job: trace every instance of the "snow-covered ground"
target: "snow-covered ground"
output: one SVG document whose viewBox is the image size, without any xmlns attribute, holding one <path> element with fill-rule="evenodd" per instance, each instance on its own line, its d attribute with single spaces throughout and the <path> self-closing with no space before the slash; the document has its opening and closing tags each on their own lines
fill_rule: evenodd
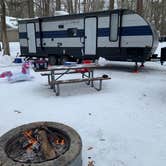
<svg viewBox="0 0 166 166">
<path fill-rule="evenodd" d="M 47 78 L 41 77 L 39 73 L 31 72 L 31 74 L 36 78 L 32 81 L 9 84 L 6 79 L 0 79 L 0 135 L 17 126 L 27 123 L 37 121 L 53 121 L 63 123 L 72 127 L 80 134 L 83 142 L 83 166 L 88 166 L 88 161 L 93 160 L 95 161 L 95 166 L 164 166 L 166 163 L 166 65 L 162 66 L 157 62 L 146 63 L 145 68 L 136 74 L 132 72 L 133 67 L 132 63 L 117 63 L 110 63 L 106 69 L 98 70 L 94 73 L 97 75 L 107 74 L 111 76 L 111 80 L 103 82 L 103 88 L 100 92 L 88 87 L 83 83 L 78 84 L 62 85 L 61 94 L 58 98 L 47 86 Z M 12 65 L 7 67 L 0 67 L 0 73 L 7 70 L 18 71 L 20 70 L 21 66 Z M 18 47 L 14 44 L 16 54 Z"/>
</svg>

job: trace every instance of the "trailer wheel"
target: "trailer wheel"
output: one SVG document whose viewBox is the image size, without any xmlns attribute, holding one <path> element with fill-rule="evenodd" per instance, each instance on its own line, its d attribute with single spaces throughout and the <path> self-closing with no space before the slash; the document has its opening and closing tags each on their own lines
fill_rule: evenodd
<svg viewBox="0 0 166 166">
<path fill-rule="evenodd" d="M 61 62 L 59 62 L 63 65 L 65 62 L 70 61 L 70 57 L 66 55 L 65 55 L 61 58 Z"/>
<path fill-rule="evenodd" d="M 51 65 L 55 65 L 57 62 L 57 58 L 54 56 L 49 56 L 48 61 L 49 64 Z"/>
</svg>

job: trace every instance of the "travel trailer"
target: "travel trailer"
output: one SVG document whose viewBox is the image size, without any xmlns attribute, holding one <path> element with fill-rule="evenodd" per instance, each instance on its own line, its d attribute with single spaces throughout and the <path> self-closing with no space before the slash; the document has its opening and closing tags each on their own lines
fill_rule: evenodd
<svg viewBox="0 0 166 166">
<path fill-rule="evenodd" d="M 149 23 L 141 16 L 133 11 L 125 9 L 118 9 L 118 10 L 95 12 L 91 13 L 87 13 L 68 15 L 48 17 L 20 20 L 19 23 L 19 35 L 21 51 L 21 55 L 25 57 L 32 58 L 48 58 L 50 64 L 59 64 L 71 58 L 79 60 L 88 59 L 96 60 L 100 57 L 103 57 L 108 60 L 113 61 L 126 61 L 138 63 L 139 62 L 143 63 L 151 58 L 158 45 L 158 37 L 157 32 L 153 26 Z"/>
</svg>

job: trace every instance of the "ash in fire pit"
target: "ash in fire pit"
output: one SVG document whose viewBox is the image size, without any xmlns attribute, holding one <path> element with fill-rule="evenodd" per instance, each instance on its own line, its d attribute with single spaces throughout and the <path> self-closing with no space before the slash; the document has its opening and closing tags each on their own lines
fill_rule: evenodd
<svg viewBox="0 0 166 166">
<path fill-rule="evenodd" d="M 61 166 L 65 165 L 76 166 L 82 166 L 81 153 L 81 149 L 82 147 L 81 140 L 78 134 L 71 128 L 62 124 L 51 122 L 39 122 L 37 123 L 33 123 L 26 125 L 24 125 L 10 131 L 6 134 L 0 138 L 0 165 L 5 166 L 16 165 L 22 163 L 23 165 L 30 164 L 31 166 L 36 164 L 44 166 L 47 165 L 56 165 Z"/>
</svg>

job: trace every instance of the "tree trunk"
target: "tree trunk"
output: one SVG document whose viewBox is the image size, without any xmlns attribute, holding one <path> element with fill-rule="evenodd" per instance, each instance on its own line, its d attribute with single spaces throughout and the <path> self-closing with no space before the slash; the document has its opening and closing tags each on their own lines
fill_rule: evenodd
<svg viewBox="0 0 166 166">
<path fill-rule="evenodd" d="M 28 6 L 28 16 L 29 18 L 33 18 L 34 16 L 34 5 L 33 0 L 27 0 Z"/>
<path fill-rule="evenodd" d="M 60 11 L 61 9 L 61 0 L 56 0 L 56 11 Z"/>
<path fill-rule="evenodd" d="M 81 4 L 80 0 L 79 0 L 78 5 L 78 10 L 80 14 L 81 11 Z"/>
<path fill-rule="evenodd" d="M 68 11 L 71 15 L 74 11 L 73 4 L 73 0 L 68 0 L 67 3 L 68 9 Z"/>
<path fill-rule="evenodd" d="M 1 22 L 2 36 L 2 41 L 4 49 L 4 54 L 6 55 L 10 55 L 9 44 L 7 34 L 6 19 L 5 20 L 6 14 L 6 8 L 4 0 L 1 0 L 1 5 L 0 3 L 1 7 L 1 13 L 2 11 L 1 18 Z"/>
<path fill-rule="evenodd" d="M 84 0 L 84 10 L 85 12 L 89 12 L 89 9 L 90 5 L 89 0 Z"/>
<path fill-rule="evenodd" d="M 87 5 L 91 7 L 91 11 L 95 11 L 96 10 L 96 6 L 97 4 L 96 0 L 92 0 L 90 3 L 90 6 L 89 4 Z"/>
<path fill-rule="evenodd" d="M 78 9 L 77 11 L 78 7 L 78 0 L 75 0 L 74 3 L 74 12 L 77 13 Z"/>
<path fill-rule="evenodd" d="M 43 16 L 49 16 L 50 14 L 50 9 L 49 11 L 50 4 L 50 0 L 43 0 Z"/>
<path fill-rule="evenodd" d="M 166 9 L 165 11 L 166 7 L 166 1 L 164 0 L 161 2 L 161 18 L 160 31 L 161 35 L 166 35 Z"/>
<path fill-rule="evenodd" d="M 114 0 L 109 0 L 109 9 L 112 10 L 114 9 Z"/>
<path fill-rule="evenodd" d="M 14 17 L 22 18 L 29 17 L 29 9 L 31 9 L 32 11 L 33 7 L 29 8 L 29 3 L 33 2 L 33 0 L 12 0 L 8 1 L 10 0 L 5 0 L 6 10 L 6 15 Z"/>
<path fill-rule="evenodd" d="M 126 8 L 126 1 L 124 0 L 117 0 L 117 1 L 118 8 L 122 9 L 120 8 Z"/>
<path fill-rule="evenodd" d="M 83 1 L 84 13 L 87 12 L 87 1 L 85 0 Z"/>
<path fill-rule="evenodd" d="M 143 15 L 143 0 L 137 0 L 137 12 L 141 15 Z"/>
<path fill-rule="evenodd" d="M 71 13 L 74 13 L 73 0 L 70 0 L 70 3 Z"/>
</svg>

